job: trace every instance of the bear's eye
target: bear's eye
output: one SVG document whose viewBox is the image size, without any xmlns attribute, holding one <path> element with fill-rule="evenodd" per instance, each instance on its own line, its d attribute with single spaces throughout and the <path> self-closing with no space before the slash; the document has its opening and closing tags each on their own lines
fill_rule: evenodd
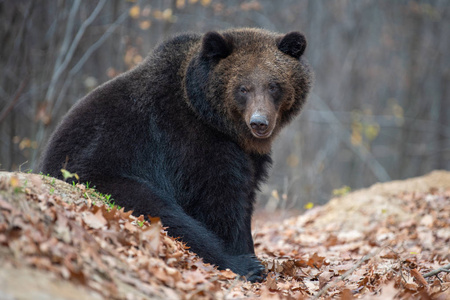
<svg viewBox="0 0 450 300">
<path fill-rule="evenodd" d="M 269 90 L 269 92 L 273 93 L 278 91 L 278 89 L 279 89 L 277 84 L 275 83 L 271 83 L 268 88 Z"/>
<path fill-rule="evenodd" d="M 247 94 L 248 92 L 247 88 L 243 86 L 242 85 L 239 89 L 239 92 L 242 94 Z"/>
</svg>

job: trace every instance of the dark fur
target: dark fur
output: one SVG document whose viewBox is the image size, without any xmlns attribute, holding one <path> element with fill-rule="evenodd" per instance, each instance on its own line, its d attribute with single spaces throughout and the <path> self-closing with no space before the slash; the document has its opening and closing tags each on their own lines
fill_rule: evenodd
<svg viewBox="0 0 450 300">
<path fill-rule="evenodd" d="M 265 179 L 271 161 L 269 153 L 273 138 L 292 117 L 299 113 L 311 86 L 311 74 L 305 61 L 300 57 L 306 44 L 303 36 L 298 33 L 285 36 L 257 29 L 236 29 L 219 33 L 211 32 L 205 35 L 189 34 L 180 35 L 160 45 L 136 68 L 102 85 L 82 99 L 71 109 L 51 138 L 42 160 L 41 171 L 61 179 L 61 168 L 77 173 L 81 182 L 92 182 L 100 192 L 111 194 L 117 204 L 134 211 L 136 215 L 144 214 L 159 217 L 171 236 L 180 238 L 206 261 L 217 265 L 222 269 L 228 268 L 252 280 L 260 280 L 263 268 L 255 257 L 251 229 L 251 219 L 256 192 L 260 183 Z M 274 121 L 271 136 L 262 139 L 253 136 L 245 117 L 254 106 L 263 110 L 265 106 L 271 106 L 267 111 L 267 118 Z M 279 94 L 268 94 L 264 87 L 268 81 L 276 80 L 280 84 Z M 253 88 L 254 92 L 237 97 L 234 89 L 243 82 Z"/>
</svg>

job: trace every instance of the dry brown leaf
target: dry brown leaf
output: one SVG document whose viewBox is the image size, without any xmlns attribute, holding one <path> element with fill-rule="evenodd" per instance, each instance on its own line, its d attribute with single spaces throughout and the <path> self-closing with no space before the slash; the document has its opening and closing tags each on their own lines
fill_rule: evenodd
<svg viewBox="0 0 450 300">
<path fill-rule="evenodd" d="M 75 187 L 73 195 L 67 191 L 74 187 L 67 186 L 63 194 L 56 189 L 49 195 L 51 181 L 35 175 L 26 188 L 14 191 L 9 178 L 0 176 L 0 249 L 12 254 L 8 259 L 21 258 L 14 264 L 24 264 L 74 282 L 85 282 L 86 288 L 100 292 L 102 297 L 123 299 L 131 291 L 164 299 L 184 298 L 198 299 L 247 298 L 298 299 L 315 294 L 324 287 L 329 286 L 322 297 L 351 299 L 351 290 L 357 298 L 379 293 L 383 299 L 417 297 L 425 299 L 447 299 L 450 286 L 450 274 L 440 273 L 439 278 L 432 276 L 423 281 L 418 270 L 434 270 L 448 263 L 450 248 L 448 241 L 450 189 L 436 188 L 413 193 L 407 192 L 390 197 L 359 194 L 358 201 L 343 197 L 337 207 L 332 203 L 323 207 L 318 206 L 299 217 L 273 222 L 261 219 L 255 239 L 256 252 L 270 272 L 265 282 L 254 284 L 235 279 L 236 275 L 230 271 L 219 271 L 212 265 L 205 264 L 181 243 L 167 236 L 157 219 L 150 225 L 143 217 L 135 218 L 130 211 L 110 209 L 96 200 L 96 206 L 88 207 L 86 199 L 80 197 L 80 190 Z M 338 211 L 341 207 L 352 207 L 352 216 L 365 212 L 361 222 L 346 223 L 345 211 Z M 361 257 L 383 246 L 382 253 L 358 265 Z M 28 174 L 17 173 L 15 188 L 22 187 Z M 346 276 L 343 280 L 332 281 L 334 276 Z M 401 219 L 398 207 L 409 218 Z M 322 222 L 329 212 L 334 218 Z M 339 236 L 339 228 L 345 228 L 344 233 Z M 383 244 L 389 238 L 396 242 Z M 372 199 L 369 206 L 364 197 Z M 338 237 L 348 241 L 345 245 Z M 127 286 L 127 293 L 121 288 Z M 379 207 L 385 210 L 380 214 Z"/>
<path fill-rule="evenodd" d="M 282 263 L 283 270 L 283 274 L 287 275 L 288 276 L 294 276 L 296 273 L 296 269 L 294 260 L 287 260 Z"/>
<path fill-rule="evenodd" d="M 312 257 L 309 258 L 308 263 L 307 261 L 308 266 L 313 267 L 320 269 L 324 263 L 325 261 L 325 257 L 322 257 L 320 256 L 316 253 L 314 253 Z"/>
<path fill-rule="evenodd" d="M 341 293 L 341 300 L 349 300 L 354 299 L 354 298 L 351 291 L 350 290 L 346 288 L 347 289 L 344 289 Z"/>
<path fill-rule="evenodd" d="M 0 209 L 2 209 L 12 211 L 14 210 L 14 207 L 0 196 Z"/>
<path fill-rule="evenodd" d="M 124 224 L 124 228 L 129 231 L 129 232 L 134 233 L 138 231 L 137 227 L 130 222 L 125 222 Z"/>
<path fill-rule="evenodd" d="M 265 285 L 270 291 L 277 290 L 277 279 L 275 273 L 271 272 L 272 273 L 267 274 L 266 283 Z"/>
<path fill-rule="evenodd" d="M 224 280 L 229 279 L 233 279 L 237 276 L 234 272 L 229 269 L 225 269 L 227 270 L 220 270 L 219 277 L 220 279 Z"/>
<path fill-rule="evenodd" d="M 311 294 L 315 294 L 318 290 L 319 292 L 319 285 L 318 281 L 313 281 L 307 280 L 305 281 L 304 282 L 305 286 L 309 292 Z"/>
<path fill-rule="evenodd" d="M 417 269 L 414 269 L 410 270 L 411 275 L 422 285 L 425 286 L 429 285 L 425 279 Z"/>
<path fill-rule="evenodd" d="M 335 273 L 326 271 L 326 272 L 321 273 L 319 276 L 319 287 L 320 289 L 324 287 L 331 279 L 334 275 L 334 274 Z"/>
<path fill-rule="evenodd" d="M 82 217 L 84 222 L 90 227 L 94 229 L 99 229 L 105 226 L 107 223 L 106 219 L 103 216 L 101 212 L 102 211 L 99 211 L 95 214 L 92 213 L 88 211 L 82 213 Z"/>
<path fill-rule="evenodd" d="M 150 226 L 149 230 L 142 232 L 142 239 L 147 242 L 146 243 L 149 247 L 150 248 L 148 249 L 152 251 L 152 253 L 157 253 L 159 252 L 161 236 L 160 237 L 161 232 L 161 228 L 159 224 L 157 222 L 157 224 Z"/>
</svg>

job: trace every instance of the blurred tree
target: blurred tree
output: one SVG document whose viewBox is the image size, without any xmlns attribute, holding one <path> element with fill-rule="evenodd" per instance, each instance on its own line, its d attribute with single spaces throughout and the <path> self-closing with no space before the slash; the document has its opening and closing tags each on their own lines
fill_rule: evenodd
<svg viewBox="0 0 450 300">
<path fill-rule="evenodd" d="M 316 73 L 315 88 L 302 116 L 282 134 L 274 150 L 275 163 L 270 181 L 264 188 L 261 202 L 274 206 L 302 208 L 307 202 L 325 202 L 334 190 L 346 185 L 354 189 L 379 181 L 416 176 L 437 168 L 450 169 L 450 59 L 446 51 L 450 46 L 450 6 L 446 0 L 414 1 L 365 0 L 361 1 L 291 0 L 282 1 L 167 0 L 28 1 L 24 0 L 12 1 L 0 0 L 0 66 L 3 71 L 0 76 L 0 168 L 8 170 L 35 168 L 39 154 L 50 134 L 68 109 L 81 97 L 100 84 L 138 64 L 159 41 L 179 32 L 217 30 L 241 26 L 260 27 L 281 32 L 299 30 L 305 33 L 309 42 L 306 55 Z"/>
</svg>

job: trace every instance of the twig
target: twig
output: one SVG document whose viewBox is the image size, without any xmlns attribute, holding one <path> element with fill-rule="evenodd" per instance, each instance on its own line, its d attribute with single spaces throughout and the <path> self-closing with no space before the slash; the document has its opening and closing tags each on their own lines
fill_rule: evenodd
<svg viewBox="0 0 450 300">
<path fill-rule="evenodd" d="M 223 299 L 227 299 L 228 295 L 230 294 L 232 290 L 237 284 L 241 278 L 240 274 L 239 276 L 238 274 L 230 286 L 224 294 Z"/>
<path fill-rule="evenodd" d="M 365 256 L 356 264 L 349 270 L 339 277 L 338 280 L 335 280 L 326 284 L 318 293 L 316 293 L 312 299 L 317 299 L 325 293 L 332 287 L 336 285 L 339 281 L 341 281 L 345 279 L 350 275 L 359 267 L 364 263 L 380 253 L 386 246 L 381 246 L 378 250 L 371 253 Z"/>
<path fill-rule="evenodd" d="M 450 264 L 448 264 L 442 267 L 429 272 L 423 275 L 424 278 L 430 277 L 436 275 L 441 272 L 445 272 L 450 273 Z"/>
<path fill-rule="evenodd" d="M 405 288 L 405 284 L 403 284 L 408 282 L 406 278 L 404 277 L 403 272 L 403 263 L 404 261 L 399 260 L 399 274 L 402 280 L 400 282 L 402 286 L 402 288 Z"/>
</svg>

